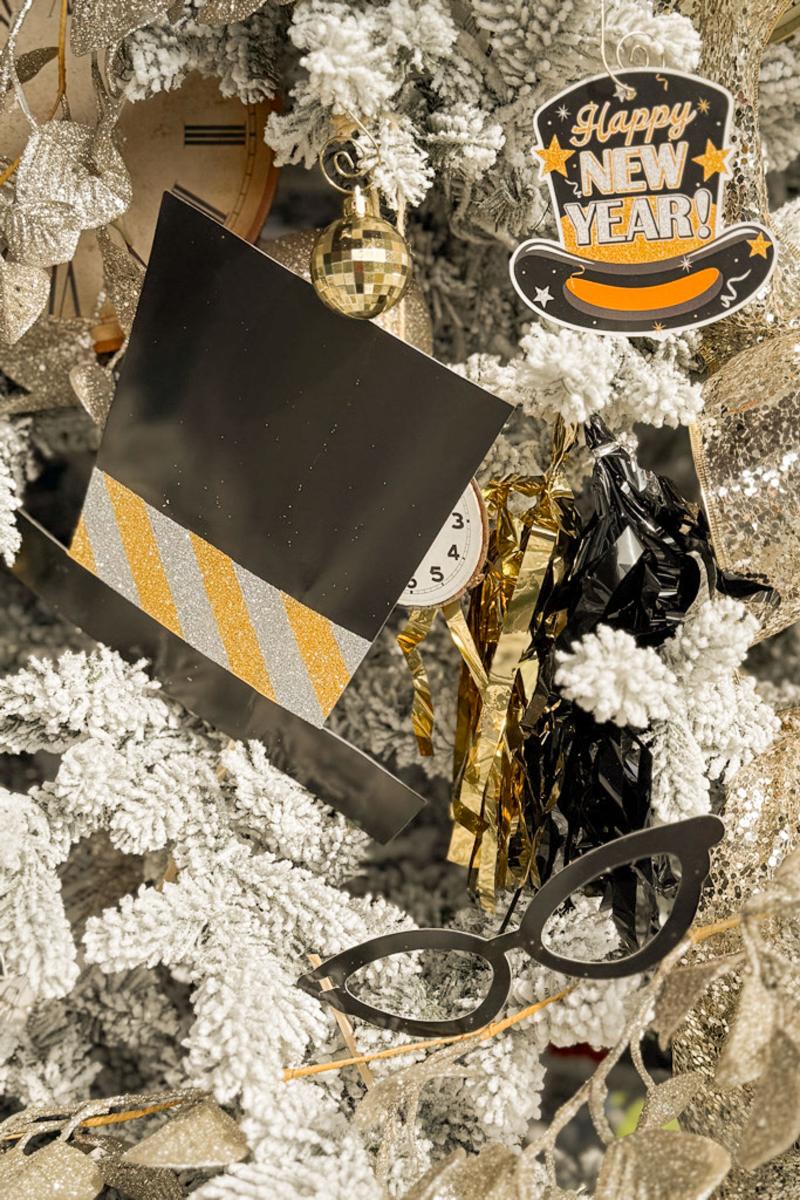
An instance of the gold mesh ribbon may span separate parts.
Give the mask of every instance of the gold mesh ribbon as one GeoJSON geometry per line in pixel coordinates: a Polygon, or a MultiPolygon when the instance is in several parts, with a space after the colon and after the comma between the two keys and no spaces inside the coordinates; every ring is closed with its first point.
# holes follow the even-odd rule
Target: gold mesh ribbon
{"type": "MultiPolygon", "coordinates": [[[[574,430],[559,423],[554,440],[553,460],[546,475],[539,477],[510,476],[490,484],[484,492],[494,523],[488,566],[481,586],[473,594],[469,624],[487,679],[483,685],[465,671],[460,686],[455,752],[455,784],[452,812],[455,821],[448,858],[471,869],[483,908],[494,911],[498,888],[523,882],[532,871],[537,839],[526,809],[531,787],[522,752],[525,735],[523,720],[534,695],[539,675],[539,659],[532,646],[532,628],[539,628],[541,599],[565,576],[565,551],[573,535],[573,495],[562,474],[563,460],[574,439],[574,430]],[[513,512],[512,497],[530,498],[534,502],[520,514],[513,512]]],[[[550,641],[556,636],[560,625],[551,619],[542,630],[550,641]]]]}

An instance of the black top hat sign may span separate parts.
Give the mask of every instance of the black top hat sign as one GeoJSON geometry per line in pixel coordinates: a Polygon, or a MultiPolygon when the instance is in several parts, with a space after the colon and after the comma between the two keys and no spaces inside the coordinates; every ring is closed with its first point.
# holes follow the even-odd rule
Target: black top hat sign
{"type": "Polygon", "coordinates": [[[740,308],[767,281],[776,257],[770,233],[758,223],[721,227],[724,180],[731,170],[730,115],[733,101],[727,89],[692,75],[657,69],[621,71],[618,84],[607,74],[585,80],[555,96],[535,114],[537,144],[533,149],[543,179],[547,179],[558,220],[559,242],[533,238],[518,247],[511,261],[511,278],[522,299],[538,313],[562,325],[596,332],[652,336],[711,323],[740,308]]]}
{"type": "Polygon", "coordinates": [[[168,194],[162,205],[154,246],[121,376],[68,557],[32,522],[18,572],[73,621],[123,652],[146,652],[172,694],[235,737],[261,737],[279,761],[382,839],[397,831],[423,802],[403,784],[324,726],[354,673],[510,412],[510,406],[371,323],[350,321],[322,306],[310,285],[184,202],[168,194]]]}

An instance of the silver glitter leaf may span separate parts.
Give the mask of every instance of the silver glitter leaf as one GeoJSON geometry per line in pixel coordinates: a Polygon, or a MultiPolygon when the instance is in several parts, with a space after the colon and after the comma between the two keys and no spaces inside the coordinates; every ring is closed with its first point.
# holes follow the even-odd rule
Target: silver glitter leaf
{"type": "Polygon", "coordinates": [[[71,261],[76,251],[81,230],[81,225],[73,208],[64,202],[50,199],[36,199],[29,202],[15,202],[7,206],[2,215],[2,227],[8,247],[8,259],[32,266],[46,267],[71,261]]]}
{"type": "Polygon", "coordinates": [[[33,132],[25,148],[17,174],[16,194],[19,201],[30,203],[42,200],[61,202],[70,206],[81,229],[88,229],[107,224],[123,214],[129,206],[132,196],[131,180],[123,161],[113,144],[111,130],[104,121],[96,129],[70,121],[50,121],[33,132]]]}
{"type": "Polygon", "coordinates": [[[165,15],[169,6],[169,0],[73,0],[70,42],[73,54],[80,55],[109,46],[116,46],[129,34],[165,15]]]}
{"type": "Polygon", "coordinates": [[[691,1009],[697,1004],[707,989],[716,979],[733,970],[743,961],[743,955],[731,955],[700,964],[694,964],[676,969],[668,977],[655,1003],[655,1015],[651,1025],[658,1034],[662,1048],[666,1048],[677,1029],[682,1025],[691,1009]]]}
{"type": "Polygon", "coordinates": [[[144,268],[125,247],[119,246],[111,237],[106,229],[99,229],[96,235],[101,252],[103,263],[104,284],[112,302],[118,320],[124,331],[130,332],[137,306],[144,278],[144,268]]]}
{"type": "Polygon", "coordinates": [[[0,341],[13,346],[34,324],[47,303],[50,290],[50,275],[39,267],[15,263],[0,259],[0,341]]]}
{"type": "Polygon", "coordinates": [[[249,1153],[247,1141],[235,1121],[212,1101],[204,1101],[182,1113],[127,1151],[122,1157],[123,1161],[133,1164],[179,1170],[193,1168],[221,1167],[243,1160],[249,1153]]]}
{"type": "Polygon", "coordinates": [[[790,1148],[800,1136],[800,1049],[780,1030],[773,1035],[765,1072],[755,1091],[749,1118],[742,1135],[737,1154],[738,1161],[746,1170],[752,1170],[790,1148]]]}
{"type": "Polygon", "coordinates": [[[197,19],[205,24],[214,25],[243,21],[264,6],[264,0],[211,0],[207,0],[197,14],[197,19]]]}
{"type": "Polygon", "coordinates": [[[56,1197],[60,1200],[94,1200],[103,1187],[103,1178],[96,1164],[85,1153],[59,1139],[30,1154],[9,1154],[0,1159],[0,1182],[3,1186],[3,1194],[18,1200],[42,1200],[46,1197],[56,1197]]]}
{"type": "Polygon", "coordinates": [[[105,425],[114,395],[115,383],[113,373],[96,363],[89,362],[79,364],[71,369],[69,376],[72,387],[81,404],[97,426],[102,429],[105,425]]]}
{"type": "Polygon", "coordinates": [[[647,1096],[638,1128],[644,1130],[663,1127],[680,1116],[705,1083],[701,1072],[691,1072],[686,1074],[673,1076],[655,1087],[647,1096]]]}
{"type": "Polygon", "coordinates": [[[595,1193],[595,1200],[693,1200],[707,1200],[728,1172],[731,1164],[730,1155],[719,1143],[698,1135],[660,1130],[650,1130],[630,1134],[615,1141],[607,1150],[602,1163],[595,1193]]]}
{"type": "Polygon", "coordinates": [[[715,1074],[715,1081],[720,1087],[730,1088],[754,1081],[763,1073],[775,1021],[775,1000],[773,991],[765,987],[759,976],[750,973],[744,979],[734,1022],[721,1052],[715,1074]]]}

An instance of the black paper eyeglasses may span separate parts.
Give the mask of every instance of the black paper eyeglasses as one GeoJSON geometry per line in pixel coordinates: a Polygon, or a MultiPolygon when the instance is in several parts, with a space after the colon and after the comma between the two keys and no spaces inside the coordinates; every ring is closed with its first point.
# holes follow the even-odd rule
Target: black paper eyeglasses
{"type": "Polygon", "coordinates": [[[488,939],[461,931],[441,929],[420,929],[380,936],[337,954],[298,980],[298,987],[338,1010],[382,1027],[421,1037],[454,1035],[471,1032],[490,1022],[501,1011],[511,987],[511,972],[506,953],[516,947],[527,951],[538,963],[569,976],[603,979],[625,977],[653,967],[679,942],[691,925],[710,864],[709,851],[723,836],[724,824],[715,816],[701,816],[674,823],[633,832],[581,856],[556,874],[533,897],[517,930],[488,939]],[[680,882],[669,917],[646,945],[621,958],[594,962],[575,960],[552,953],[543,943],[543,932],[549,919],[564,901],[611,870],[643,859],[667,855],[681,862],[680,882]],[[492,969],[492,980],[486,997],[470,1012],[451,1020],[419,1020],[384,1011],[361,1000],[347,988],[350,977],[367,965],[385,957],[417,951],[462,952],[482,957],[492,969]],[[318,981],[328,979],[332,987],[324,992],[318,981]]]}

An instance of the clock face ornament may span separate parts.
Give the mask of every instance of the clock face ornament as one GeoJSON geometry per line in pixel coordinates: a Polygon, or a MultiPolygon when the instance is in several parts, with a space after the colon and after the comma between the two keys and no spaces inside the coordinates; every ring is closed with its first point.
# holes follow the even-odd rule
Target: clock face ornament
{"type": "Polygon", "coordinates": [[[457,599],[476,581],[485,560],[488,542],[488,520],[485,506],[478,484],[473,480],[456,504],[398,600],[401,606],[410,608],[439,607],[457,599]]]}
{"type": "Polygon", "coordinates": [[[733,153],[730,124],[732,97],[726,89],[699,77],[662,69],[636,69],[587,79],[551,98],[534,116],[537,144],[531,149],[542,179],[547,181],[557,221],[559,242],[534,237],[520,245],[511,257],[511,279],[522,300],[540,316],[563,326],[600,333],[655,337],[712,323],[743,307],[768,280],[775,263],[775,246],[768,230],[755,222],[724,227],[721,218],[725,179],[731,175],[733,153]]]}
{"type": "MultiPolygon", "coordinates": [[[[114,224],[115,235],[142,264],[147,264],[163,192],[171,191],[249,241],[257,238],[270,205],[277,178],[272,152],[262,137],[271,104],[243,105],[238,99],[221,96],[217,80],[190,74],[181,87],[123,107],[115,133],[119,148],[134,183],[131,207],[114,224]]],[[[103,282],[103,263],[96,235],[89,230],[81,236],[76,254],[70,262],[53,266],[47,312],[52,318],[94,317],[103,282]]],[[[94,126],[97,118],[96,99],[91,76],[91,55],[75,56],[67,51],[67,90],[72,120],[94,126]]],[[[57,0],[37,0],[24,22],[16,43],[19,54],[58,43],[59,7],[57,0]]],[[[25,96],[35,117],[41,121],[49,114],[57,87],[57,65],[55,58],[25,84],[25,96]]],[[[30,134],[30,125],[16,103],[0,114],[0,133],[5,157],[13,158],[22,150],[30,134]]],[[[14,14],[8,4],[0,4],[0,45],[5,42],[14,14]]]]}

